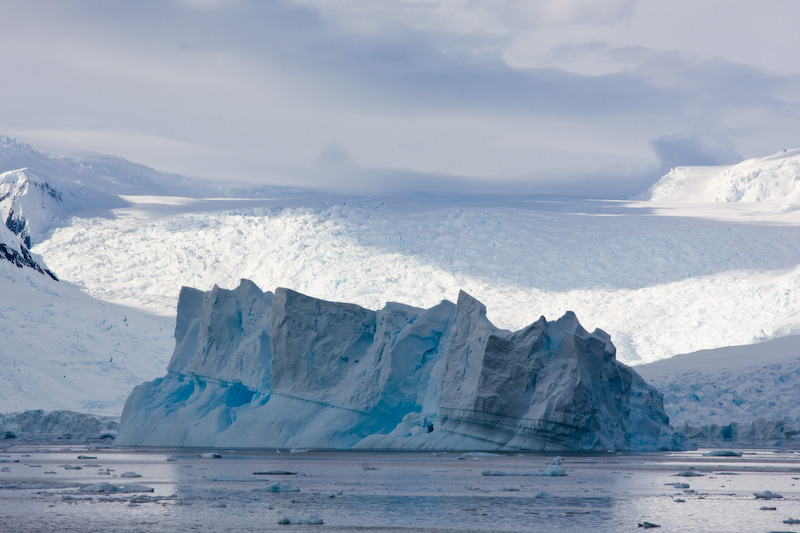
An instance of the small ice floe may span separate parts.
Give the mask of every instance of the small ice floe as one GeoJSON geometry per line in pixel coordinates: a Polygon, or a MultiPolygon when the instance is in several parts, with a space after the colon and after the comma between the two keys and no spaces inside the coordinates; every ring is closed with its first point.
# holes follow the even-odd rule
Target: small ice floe
{"type": "Polygon", "coordinates": [[[519,492],[520,490],[519,488],[511,487],[503,487],[499,489],[502,492],[519,492]]]}
{"type": "Polygon", "coordinates": [[[27,466],[34,468],[41,468],[42,466],[43,465],[34,464],[30,464],[27,466]]]}
{"type": "Polygon", "coordinates": [[[198,457],[205,458],[222,458],[221,454],[217,452],[208,452],[204,453],[198,454],[198,457]]]}
{"type": "Polygon", "coordinates": [[[297,475],[297,472],[288,471],[280,470],[273,470],[269,471],[261,471],[253,472],[253,475],[281,475],[288,476],[297,475]]]}
{"type": "Polygon", "coordinates": [[[308,451],[308,449],[307,449],[294,448],[290,449],[289,453],[296,454],[300,454],[309,452],[308,451]]]}
{"type": "Polygon", "coordinates": [[[800,519],[792,518],[791,517],[781,521],[785,524],[800,524],[800,519]]]}
{"type": "Polygon", "coordinates": [[[676,503],[685,503],[686,500],[679,498],[675,498],[673,501],[676,503]]]}
{"type": "Polygon", "coordinates": [[[1,469],[0,467],[0,472],[11,472],[11,471],[10,467],[2,467],[1,469]]]}
{"type": "Polygon", "coordinates": [[[734,450],[713,450],[703,454],[704,456],[715,457],[742,457],[742,452],[734,450]]]}
{"type": "Polygon", "coordinates": [[[82,467],[77,465],[65,465],[62,467],[66,470],[82,470],[82,467]]]}
{"type": "Polygon", "coordinates": [[[763,506],[759,508],[759,510],[766,511],[773,511],[777,510],[777,507],[767,506],[763,506]]]}
{"type": "Polygon", "coordinates": [[[784,497],[778,493],[774,493],[768,490],[761,492],[755,492],[754,495],[756,499],[780,499],[784,497]]]}
{"type": "Polygon", "coordinates": [[[643,522],[638,523],[638,527],[645,528],[645,529],[652,528],[658,528],[662,527],[658,524],[646,521],[641,521],[643,522]]]}
{"type": "Polygon", "coordinates": [[[498,457],[501,455],[500,454],[489,452],[467,452],[462,454],[462,457],[498,457]]]}
{"type": "Polygon", "coordinates": [[[111,475],[111,472],[107,470],[100,470],[98,473],[98,475],[111,475]]]}
{"type": "Polygon", "coordinates": [[[674,474],[674,476],[687,477],[698,477],[703,476],[705,475],[695,470],[694,467],[690,467],[689,469],[678,473],[674,474]]]}
{"type": "Polygon", "coordinates": [[[535,498],[540,499],[549,499],[553,498],[553,495],[544,491],[540,491],[535,497],[535,498]]]}
{"type": "Polygon", "coordinates": [[[91,501],[93,497],[89,496],[81,498],[77,498],[70,495],[65,495],[63,496],[62,497],[62,501],[70,502],[77,501],[91,501]]]}
{"type": "Polygon", "coordinates": [[[137,478],[142,477],[141,475],[135,472],[131,471],[127,472],[125,472],[121,474],[120,473],[120,477],[125,478],[137,478]]]}
{"type": "Polygon", "coordinates": [[[154,492],[154,488],[135,484],[118,486],[107,482],[102,482],[100,483],[94,484],[82,487],[78,490],[82,492],[91,493],[125,493],[148,492],[154,492]]]}
{"type": "Polygon", "coordinates": [[[282,482],[278,482],[263,489],[269,492],[273,492],[277,493],[282,492],[298,492],[301,490],[288,483],[282,482]]]}
{"type": "Polygon", "coordinates": [[[47,471],[43,473],[45,474],[54,475],[58,473],[54,471],[47,471]]]}
{"type": "Polygon", "coordinates": [[[561,465],[562,458],[557,457],[552,463],[542,470],[536,471],[507,472],[505,471],[488,469],[482,472],[482,476],[533,476],[554,477],[567,476],[567,474],[561,465]]]}
{"type": "Polygon", "coordinates": [[[98,464],[86,464],[82,466],[84,467],[82,468],[99,468],[102,466],[98,464]]]}
{"type": "Polygon", "coordinates": [[[224,502],[219,501],[214,503],[209,507],[218,508],[227,508],[227,504],[224,502]]]}
{"type": "Polygon", "coordinates": [[[78,459],[83,460],[96,460],[97,458],[97,456],[80,455],[76,458],[78,459]]]}
{"type": "Polygon", "coordinates": [[[666,486],[671,486],[677,489],[687,489],[691,487],[688,483],[680,482],[676,482],[674,483],[665,483],[666,486]]]}
{"type": "Polygon", "coordinates": [[[363,463],[362,468],[364,471],[372,471],[379,470],[379,468],[368,464],[364,464],[363,463]]]}
{"type": "Polygon", "coordinates": [[[296,517],[290,516],[286,516],[279,519],[278,524],[283,525],[320,525],[325,524],[323,520],[320,516],[316,514],[312,514],[312,515],[296,517]]]}

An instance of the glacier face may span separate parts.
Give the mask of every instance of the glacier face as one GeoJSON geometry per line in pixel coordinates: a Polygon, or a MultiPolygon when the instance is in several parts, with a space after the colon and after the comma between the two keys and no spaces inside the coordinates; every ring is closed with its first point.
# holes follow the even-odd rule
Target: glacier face
{"type": "Polygon", "coordinates": [[[553,323],[541,319],[516,333],[498,329],[487,319],[485,306],[462,291],[456,304],[446,301],[426,310],[391,302],[377,312],[356,305],[323,301],[286,289],[263,293],[255,284],[244,279],[234,291],[214,287],[209,293],[183,287],[178,304],[175,350],[165,377],[137,386],[126,402],[116,443],[122,445],[424,449],[624,450],[674,447],[680,440],[669,428],[660,394],[628,367],[617,362],[609,335],[599,330],[588,334],[571,312],[553,323]]]}

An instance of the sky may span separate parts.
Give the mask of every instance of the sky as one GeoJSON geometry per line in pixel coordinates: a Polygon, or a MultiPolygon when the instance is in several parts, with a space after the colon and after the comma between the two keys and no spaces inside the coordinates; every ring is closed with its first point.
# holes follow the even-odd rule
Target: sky
{"type": "Polygon", "coordinates": [[[130,3],[101,0],[5,0],[0,3],[0,70],[0,132],[41,150],[62,153],[93,151],[120,156],[165,171],[238,183],[301,185],[330,188],[537,193],[624,198],[645,190],[673,165],[730,164],[800,146],[800,31],[800,3],[793,0],[603,0],[382,0],[139,0],[130,3]]]}

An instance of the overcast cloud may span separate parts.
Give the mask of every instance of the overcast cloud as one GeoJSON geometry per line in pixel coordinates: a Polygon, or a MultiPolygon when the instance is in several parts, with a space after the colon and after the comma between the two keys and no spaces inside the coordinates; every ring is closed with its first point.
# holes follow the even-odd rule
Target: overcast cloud
{"type": "Polygon", "coordinates": [[[7,0],[0,5],[3,81],[0,85],[0,132],[49,151],[90,150],[119,155],[166,171],[237,181],[370,188],[447,188],[463,179],[469,190],[499,190],[623,197],[642,191],[673,165],[730,163],[800,145],[800,62],[795,21],[800,18],[800,4],[792,0],[763,1],[553,0],[532,2],[449,0],[368,1],[142,0],[138,2],[7,0]]]}

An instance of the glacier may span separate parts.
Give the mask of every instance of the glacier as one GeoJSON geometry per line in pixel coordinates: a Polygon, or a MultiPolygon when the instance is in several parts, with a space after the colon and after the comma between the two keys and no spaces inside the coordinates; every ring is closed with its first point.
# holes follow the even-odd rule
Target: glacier
{"type": "Polygon", "coordinates": [[[287,448],[473,450],[629,450],[676,448],[682,437],[669,428],[661,395],[632,369],[618,362],[609,335],[602,331],[587,332],[570,311],[556,321],[539,320],[516,332],[498,329],[487,319],[485,305],[462,291],[455,304],[446,300],[426,310],[392,302],[376,312],[353,304],[324,301],[285,288],[263,293],[252,281],[244,280],[233,290],[216,287],[207,292],[185,287],[180,292],[175,333],[176,345],[165,377],[136,386],[125,404],[115,444],[125,446],[270,447],[287,448]]]}

